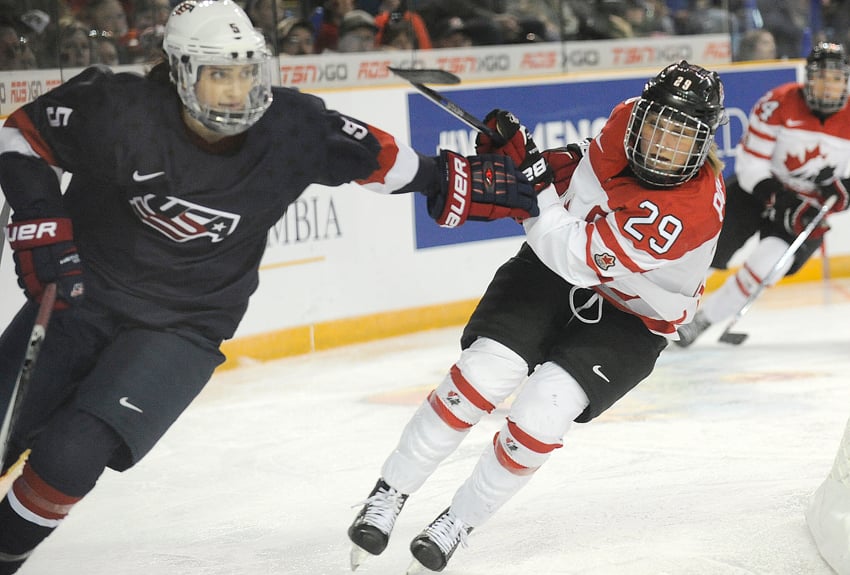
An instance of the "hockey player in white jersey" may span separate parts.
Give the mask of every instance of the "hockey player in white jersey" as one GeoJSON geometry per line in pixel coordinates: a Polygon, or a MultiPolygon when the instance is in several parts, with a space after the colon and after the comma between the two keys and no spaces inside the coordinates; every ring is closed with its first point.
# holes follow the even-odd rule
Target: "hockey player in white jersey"
{"type": "Polygon", "coordinates": [[[795,273],[821,245],[828,226],[824,223],[818,226],[784,266],[771,272],[794,240],[814,217],[823,203],[831,196],[838,196],[829,214],[847,209],[850,184],[850,108],[847,104],[850,62],[843,46],[833,43],[820,43],[812,49],[807,59],[805,82],[784,84],[769,91],[756,103],[749,117],[749,125],[736,151],[735,177],[728,180],[726,215],[712,268],[726,269],[730,260],[755,233],[759,233],[760,241],[738,272],[730,276],[718,290],[706,298],[694,321],[679,328],[679,345],[685,347],[691,344],[711,325],[733,317],[763,281],[769,278],[772,282],[795,273]]]}
{"type": "MultiPolygon", "coordinates": [[[[539,217],[523,221],[528,240],[515,256],[500,267],[463,332],[460,357],[437,388],[424,400],[402,433],[398,446],[384,463],[379,480],[349,528],[353,569],[369,554],[382,554],[407,496],[417,491],[445,458],[455,450],[474,425],[522,385],[503,426],[445,510],[410,543],[415,568],[442,571],[459,545],[519,490],[558,447],[573,421],[588,423],[648,376],[677,326],[694,315],[722,223],[725,190],[713,140],[715,130],[725,119],[722,85],[717,74],[683,61],[669,66],[648,82],[641,96],[616,105],[600,134],[583,151],[576,145],[540,153],[520,122],[509,112],[493,111],[487,120],[509,143],[497,150],[510,156],[542,190],[538,197],[539,217]],[[545,186],[549,174],[554,174],[554,186],[545,186]]],[[[476,149],[494,151],[494,143],[482,134],[476,149]]]]}

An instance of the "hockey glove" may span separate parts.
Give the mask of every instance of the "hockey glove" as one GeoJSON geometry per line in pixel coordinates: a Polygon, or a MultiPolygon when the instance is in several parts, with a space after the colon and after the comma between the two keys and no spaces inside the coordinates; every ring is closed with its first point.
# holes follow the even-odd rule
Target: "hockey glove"
{"type": "Polygon", "coordinates": [[[848,194],[848,186],[850,186],[850,179],[837,179],[831,183],[822,186],[818,189],[824,202],[831,196],[837,196],[836,202],[829,213],[837,213],[846,210],[850,207],[850,194],[848,194]]]}
{"type": "MultiPolygon", "coordinates": [[[[772,202],[768,207],[767,215],[770,220],[779,225],[791,236],[798,236],[818,213],[820,209],[815,204],[791,191],[784,190],[775,195],[772,202]]],[[[823,220],[812,232],[808,239],[817,239],[823,236],[830,228],[823,220]]]]}
{"type": "Polygon", "coordinates": [[[444,149],[437,160],[440,173],[440,190],[428,198],[428,212],[440,226],[453,228],[463,224],[466,220],[487,221],[508,217],[521,220],[538,215],[536,192],[517,170],[509,157],[495,155],[484,155],[465,157],[444,149]]]}
{"type": "Polygon", "coordinates": [[[559,195],[563,195],[569,187],[573,174],[583,156],[583,150],[580,144],[569,144],[569,146],[543,151],[542,154],[553,173],[553,182],[556,190],[559,195]]]}
{"type": "Polygon", "coordinates": [[[14,251],[15,270],[18,277],[18,283],[29,299],[40,302],[46,284],[56,282],[58,295],[55,309],[64,309],[81,301],[84,290],[82,265],[73,240],[71,219],[65,218],[44,218],[12,222],[7,228],[10,246],[14,251]]]}
{"type": "Polygon", "coordinates": [[[521,125],[518,118],[508,111],[495,109],[488,113],[484,120],[486,125],[502,136],[506,143],[499,147],[487,134],[479,133],[476,137],[476,154],[502,154],[510,157],[526,178],[534,185],[535,191],[540,191],[551,183],[553,179],[552,171],[525,126],[521,125]]]}

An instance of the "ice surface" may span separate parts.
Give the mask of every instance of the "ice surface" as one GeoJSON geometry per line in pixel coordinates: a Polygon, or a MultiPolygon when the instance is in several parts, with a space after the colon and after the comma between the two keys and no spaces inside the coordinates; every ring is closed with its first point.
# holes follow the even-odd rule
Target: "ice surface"
{"type": "MultiPolygon", "coordinates": [[[[735,327],[751,336],[740,348],[715,342],[724,326],[715,326],[688,350],[671,347],[663,353],[655,373],[599,419],[572,428],[563,446],[513,500],[470,536],[470,547],[458,550],[445,575],[569,575],[828,575],[832,572],[819,556],[804,523],[806,501],[829,472],[850,408],[850,281],[773,288],[762,297],[735,327]]],[[[122,474],[108,472],[19,573],[23,575],[325,575],[349,573],[346,529],[377,478],[379,468],[417,404],[457,358],[460,328],[450,328],[241,368],[219,374],[151,454],[135,468],[122,474]]],[[[483,421],[406,506],[386,553],[361,565],[357,575],[403,574],[409,562],[408,543],[448,502],[504,418],[504,406],[483,421]]]]}

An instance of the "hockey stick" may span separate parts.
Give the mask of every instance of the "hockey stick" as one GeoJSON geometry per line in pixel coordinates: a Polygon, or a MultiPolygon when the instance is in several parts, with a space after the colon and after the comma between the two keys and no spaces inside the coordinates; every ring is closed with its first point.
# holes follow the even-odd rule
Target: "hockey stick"
{"type": "Polygon", "coordinates": [[[731,331],[734,326],[746,313],[760,295],[772,282],[779,269],[783,267],[795,254],[801,246],[825,217],[837,200],[837,196],[831,196],[820,208],[816,215],[788,247],[767,275],[751,294],[735,315],[717,341],[734,345],[739,345],[747,339],[748,333],[735,332],[731,331]]]}
{"type": "Polygon", "coordinates": [[[0,227],[2,227],[2,230],[0,230],[0,264],[2,261],[3,250],[5,245],[6,232],[5,229],[7,223],[9,219],[11,209],[9,202],[4,202],[3,208],[0,212],[0,227]]]}
{"type": "Polygon", "coordinates": [[[424,85],[426,83],[457,84],[461,81],[455,74],[441,69],[407,69],[387,67],[392,73],[406,80],[415,88],[429,99],[474,129],[490,137],[494,144],[498,147],[505,144],[504,138],[478,118],[465,110],[438,92],[424,85]]]}
{"type": "Polygon", "coordinates": [[[25,394],[28,388],[43,341],[45,337],[48,324],[55,304],[57,287],[54,282],[45,287],[37,314],[30,336],[24,359],[18,374],[0,430],[0,464],[5,459],[12,430],[25,394]]]}

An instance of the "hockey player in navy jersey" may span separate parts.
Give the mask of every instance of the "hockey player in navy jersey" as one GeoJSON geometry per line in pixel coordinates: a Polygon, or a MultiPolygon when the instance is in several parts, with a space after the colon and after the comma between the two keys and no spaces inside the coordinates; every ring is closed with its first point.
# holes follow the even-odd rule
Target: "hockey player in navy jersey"
{"type": "MultiPolygon", "coordinates": [[[[460,444],[472,427],[513,393],[517,393],[504,424],[479,459],[469,478],[457,489],[448,507],[409,544],[416,563],[432,571],[442,571],[460,544],[509,500],[563,443],[572,422],[591,422],[648,376],[677,326],[696,311],[723,218],[724,186],[714,140],[715,130],[726,120],[722,85],[718,74],[680,60],[649,80],[641,96],[619,103],[584,153],[578,144],[540,153],[513,114],[494,110],[488,120],[509,142],[498,151],[510,154],[538,186],[544,186],[550,169],[554,183],[539,194],[540,216],[524,221],[527,243],[497,271],[462,334],[460,357],[439,385],[424,400],[402,432],[397,446],[384,462],[381,475],[347,532],[352,542],[352,568],[369,554],[383,553],[404,503],[460,444]]],[[[482,134],[476,150],[493,151],[493,142],[482,134]]]]}
{"type": "MultiPolygon", "coordinates": [[[[712,268],[727,269],[730,260],[754,234],[759,233],[759,243],[737,272],[729,277],[719,289],[705,298],[700,310],[692,322],[680,327],[678,345],[688,347],[711,325],[731,318],[743,307],[750,295],[766,279],[795,239],[815,216],[823,203],[831,196],[838,196],[829,214],[846,210],[850,204],[850,108],[847,104],[850,61],[843,46],[835,43],[820,43],[813,47],[807,58],[805,83],[786,83],[769,91],[756,103],[749,117],[749,125],[736,151],[735,176],[728,181],[726,215],[712,268]]],[[[829,227],[822,222],[782,268],[773,272],[772,281],[796,273],[820,246],[829,227]]]]}
{"type": "Polygon", "coordinates": [[[12,431],[3,469],[7,469],[28,447],[32,455],[0,505],[0,574],[13,573],[92,488],[106,467],[124,471],[143,458],[203,387],[223,358],[218,346],[236,330],[258,282],[258,270],[269,230],[310,184],[340,185],[351,181],[383,195],[420,191],[428,196],[429,211],[440,225],[456,226],[468,219],[524,218],[537,213],[535,191],[507,157],[496,155],[464,157],[444,150],[437,158],[421,155],[381,130],[325,108],[320,99],[290,89],[270,87],[274,62],[243,10],[231,1],[188,0],[175,7],[168,21],[163,48],[167,58],[144,77],[92,68],[13,113],[0,132],[0,185],[14,211],[8,231],[19,281],[29,300],[0,338],[0,391],[6,395],[14,382],[42,292],[48,283],[57,283],[59,297],[31,384],[12,431]],[[64,171],[74,174],[63,196],[56,173],[64,171]]]}

